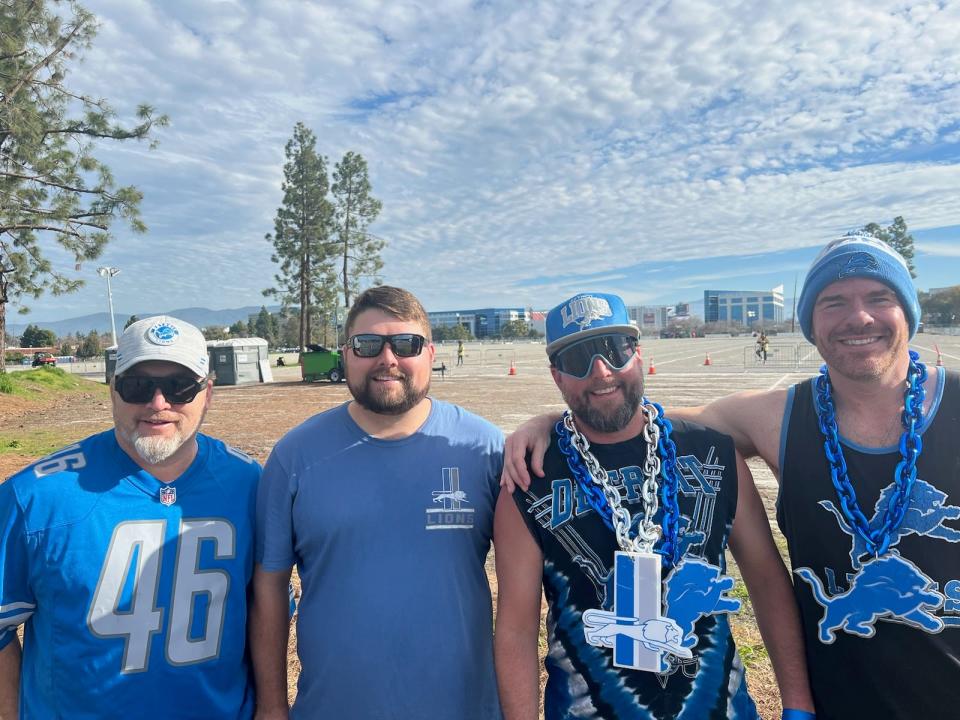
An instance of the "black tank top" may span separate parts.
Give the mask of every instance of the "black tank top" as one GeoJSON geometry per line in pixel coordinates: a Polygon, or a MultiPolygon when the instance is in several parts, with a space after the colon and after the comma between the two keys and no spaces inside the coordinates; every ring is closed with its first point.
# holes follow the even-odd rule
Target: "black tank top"
{"type": "MultiPolygon", "coordinates": [[[[729,587],[716,596],[723,611],[700,616],[692,627],[697,639],[691,659],[663,674],[614,667],[611,651],[585,642],[583,612],[610,605],[608,587],[617,542],[615,536],[582,495],[557,444],[555,431],[544,461],[545,478],[536,478],[527,492],[516,491],[513,497],[528,527],[544,554],[543,585],[549,608],[547,623],[549,650],[545,663],[548,677],[544,700],[546,720],[665,720],[683,716],[703,720],[757,718],[756,708],[748,693],[743,668],[733,642],[727,617],[729,587]]],[[[675,419],[673,437],[676,444],[679,470],[680,547],[689,568],[726,570],[724,554],[737,504],[737,470],[732,439],[704,427],[675,419]]],[[[591,448],[623,499],[623,505],[635,516],[642,513],[641,488],[646,447],[642,436],[617,444],[591,444],[591,448]]],[[[725,586],[722,579],[705,573],[695,583],[704,594],[725,586]]],[[[670,574],[664,570],[665,597],[669,597],[670,574]]],[[[662,506],[654,520],[662,521],[662,506]]]]}
{"type": "MultiPolygon", "coordinates": [[[[875,559],[843,516],[824,451],[815,408],[815,380],[795,385],[784,418],[785,449],[781,463],[781,481],[776,520],[787,539],[794,576],[794,587],[802,619],[808,663],[818,718],[854,718],[955,719],[960,717],[960,503],[960,377],[951,371],[937,381],[936,394],[924,423],[917,476],[907,513],[886,554],[875,559]]],[[[859,505],[873,528],[881,523],[900,457],[897,448],[868,449],[843,441],[843,452],[859,505]]]]}

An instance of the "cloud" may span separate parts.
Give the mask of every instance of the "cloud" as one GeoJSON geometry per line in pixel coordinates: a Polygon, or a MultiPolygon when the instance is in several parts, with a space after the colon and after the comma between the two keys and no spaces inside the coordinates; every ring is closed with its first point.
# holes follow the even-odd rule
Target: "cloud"
{"type": "MultiPolygon", "coordinates": [[[[347,149],[361,152],[369,162],[374,191],[385,207],[371,231],[387,239],[384,279],[414,289],[432,307],[546,304],[578,283],[594,281],[609,290],[625,282],[623,268],[678,259],[748,256],[814,247],[839,232],[902,214],[915,231],[960,224],[954,190],[960,185],[960,5],[955,2],[920,4],[842,0],[797,3],[748,0],[735,6],[691,0],[652,2],[444,2],[336,3],[287,0],[212,3],[96,0],[87,4],[103,23],[100,36],[70,77],[79,89],[107,97],[123,116],[145,99],[172,117],[156,152],[138,144],[101,150],[120,181],[142,187],[149,236],[137,239],[121,232],[107,253],[139,274],[159,265],[178,282],[116,287],[126,310],[162,306],[173,289],[188,304],[218,307],[250,304],[273,279],[265,240],[279,201],[284,144],[298,120],[312,128],[332,165],[347,149]]],[[[715,279],[711,271],[689,271],[690,283],[715,279]]],[[[655,299],[670,290],[650,287],[632,293],[655,299]]],[[[98,290],[84,302],[99,308],[98,290]]]]}
{"type": "Polygon", "coordinates": [[[915,248],[916,252],[939,258],[960,258],[960,237],[952,243],[948,245],[939,243],[915,242],[915,248]]]}

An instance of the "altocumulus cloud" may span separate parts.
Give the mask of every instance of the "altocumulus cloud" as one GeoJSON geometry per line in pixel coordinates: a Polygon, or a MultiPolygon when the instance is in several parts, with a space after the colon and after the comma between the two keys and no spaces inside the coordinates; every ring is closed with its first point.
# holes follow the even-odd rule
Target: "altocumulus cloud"
{"type": "MultiPolygon", "coordinates": [[[[371,230],[388,241],[384,280],[411,287],[433,308],[510,303],[545,306],[579,282],[603,284],[642,301],[665,293],[630,289],[630,278],[646,263],[743,256],[744,268],[761,253],[813,247],[839,231],[904,214],[914,231],[960,225],[958,153],[960,146],[960,11],[957,3],[744,1],[733,6],[694,0],[666,2],[366,2],[93,0],[86,3],[103,24],[94,46],[70,77],[76,88],[107,97],[122,114],[147,100],[172,117],[156,151],[133,145],[102,150],[120,180],[144,189],[148,237],[119,233],[104,259],[139,277],[163,266],[156,283],[115,283],[117,306],[126,311],[188,304],[222,307],[255,303],[274,274],[265,240],[279,199],[283,145],[300,119],[313,129],[332,165],[347,149],[364,153],[385,212],[371,230]],[[176,279],[174,304],[162,276],[176,279]]],[[[100,311],[103,292],[91,268],[82,269],[91,286],[76,296],[33,303],[39,314],[100,311]]],[[[919,252],[955,256],[938,244],[920,245],[919,252]]],[[[689,278],[719,279],[723,274],[686,271],[689,278]]],[[[783,271],[795,272],[796,259],[784,257],[783,271]]]]}

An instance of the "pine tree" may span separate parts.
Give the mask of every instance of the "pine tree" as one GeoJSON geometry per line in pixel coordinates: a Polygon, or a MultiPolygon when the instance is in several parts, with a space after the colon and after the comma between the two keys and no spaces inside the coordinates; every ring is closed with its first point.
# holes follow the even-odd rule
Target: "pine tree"
{"type": "Polygon", "coordinates": [[[334,208],[327,198],[329,187],[325,159],[316,153],[316,137],[303,123],[296,123],[293,136],[285,148],[286,162],[284,166],[283,201],[276,214],[274,234],[267,234],[266,239],[272,243],[275,251],[271,258],[281,269],[275,276],[276,286],[263,291],[264,295],[279,298],[284,308],[294,306],[299,309],[299,346],[304,347],[313,339],[311,323],[316,314],[314,309],[323,307],[335,291],[335,279],[330,254],[329,238],[334,208]]]}
{"type": "MultiPolygon", "coordinates": [[[[138,209],[142,195],[135,187],[117,187],[109,168],[93,155],[96,140],[146,139],[154,128],[167,124],[167,116],[157,116],[148,104],[137,108],[137,122],[130,127],[117,123],[113,109],[102,99],[81,95],[65,85],[68,63],[90,46],[97,31],[96,18],[74,0],[6,0],[0,4],[0,198],[0,342],[5,337],[6,305],[26,297],[37,298],[47,290],[56,295],[77,290],[83,283],[58,270],[48,256],[65,252],[77,264],[99,257],[109,238],[110,225],[119,217],[127,221],[135,232],[145,231],[138,209]]],[[[0,371],[4,370],[4,351],[0,343],[0,371]]]]}
{"type": "Polygon", "coordinates": [[[267,341],[269,346],[274,344],[274,337],[271,324],[270,315],[265,306],[261,306],[260,310],[254,321],[254,336],[261,338],[267,341]]]}
{"type": "Polygon", "coordinates": [[[901,254],[904,258],[910,271],[911,277],[915,278],[916,274],[913,262],[914,252],[914,238],[908,231],[905,221],[902,216],[897,216],[886,229],[874,222],[864,226],[863,231],[887,243],[901,254]]]}
{"type": "Polygon", "coordinates": [[[340,273],[345,307],[349,308],[352,295],[356,292],[362,278],[367,277],[374,285],[380,282],[379,273],[383,266],[380,253],[385,245],[384,241],[368,233],[367,228],[378,216],[382,208],[382,203],[371,195],[372,188],[369,180],[367,164],[362,155],[348,151],[340,162],[336,164],[333,179],[332,193],[334,197],[338,253],[342,262],[340,273]]]}
{"type": "Polygon", "coordinates": [[[79,344],[77,350],[77,356],[83,358],[91,358],[99,355],[101,351],[101,343],[99,334],[96,330],[92,330],[79,344]]]}

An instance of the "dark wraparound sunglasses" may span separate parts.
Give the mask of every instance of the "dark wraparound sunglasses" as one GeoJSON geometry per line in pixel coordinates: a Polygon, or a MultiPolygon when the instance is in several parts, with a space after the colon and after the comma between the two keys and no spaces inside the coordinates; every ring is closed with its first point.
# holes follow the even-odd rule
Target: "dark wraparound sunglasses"
{"type": "Polygon", "coordinates": [[[385,344],[389,344],[395,356],[401,358],[407,358],[420,355],[426,342],[425,336],[409,333],[388,335],[370,334],[358,334],[350,337],[348,343],[357,357],[366,358],[377,357],[382,351],[385,344]]]}
{"type": "Polygon", "coordinates": [[[579,379],[583,379],[590,375],[596,357],[602,358],[612,370],[621,370],[636,353],[638,342],[637,338],[624,334],[609,334],[590,337],[560,350],[551,357],[551,364],[561,372],[579,379]]]}
{"type": "Polygon", "coordinates": [[[142,404],[151,402],[155,395],[156,390],[160,389],[165,399],[172,404],[182,404],[191,402],[207,386],[207,378],[198,381],[193,375],[179,375],[158,377],[131,375],[124,375],[115,377],[115,389],[125,403],[142,404]]]}

